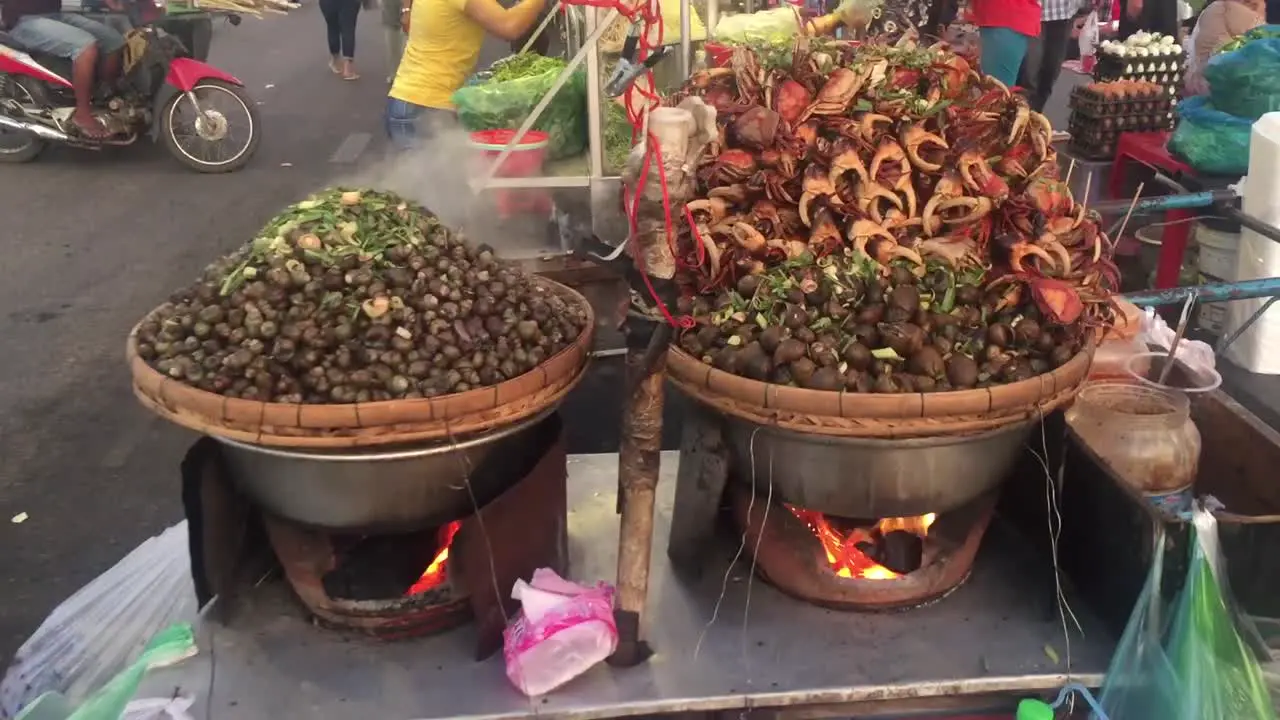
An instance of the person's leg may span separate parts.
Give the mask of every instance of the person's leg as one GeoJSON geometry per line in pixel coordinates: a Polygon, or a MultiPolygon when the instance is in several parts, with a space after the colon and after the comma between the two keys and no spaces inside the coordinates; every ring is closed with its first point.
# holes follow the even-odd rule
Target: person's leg
{"type": "Polygon", "coordinates": [[[404,52],[405,42],[405,36],[402,29],[398,25],[384,28],[387,44],[388,76],[387,80],[389,84],[393,82],[404,52]]]}
{"type": "Polygon", "coordinates": [[[1035,81],[1036,90],[1032,95],[1032,108],[1038,112],[1042,112],[1052,94],[1061,70],[1071,39],[1072,18],[1042,23],[1040,42],[1040,63],[1035,81]]]}
{"type": "Polygon", "coordinates": [[[361,7],[361,0],[342,0],[340,16],[340,37],[343,62],[343,79],[352,80],[359,78],[354,69],[354,59],[356,28],[358,17],[361,7]]]}
{"type": "Polygon", "coordinates": [[[341,0],[319,0],[318,4],[325,22],[328,49],[330,56],[330,68],[336,75],[341,73],[340,61],[341,53],[340,10],[341,0]]]}
{"type": "Polygon", "coordinates": [[[98,77],[100,81],[113,85],[119,75],[125,39],[121,32],[103,23],[75,14],[62,14],[56,17],[61,22],[86,32],[93,36],[98,47],[99,57],[98,68],[99,72],[98,77]]]}
{"type": "Polygon", "coordinates": [[[1049,23],[1042,21],[1041,26],[1041,36],[1028,39],[1026,52],[1017,77],[1017,84],[1024,89],[1033,108],[1035,107],[1035,99],[1039,92],[1039,79],[1043,61],[1045,30],[1049,23]]]}
{"type": "Polygon", "coordinates": [[[394,149],[401,151],[412,150],[418,146],[420,135],[418,131],[418,120],[426,110],[424,107],[393,98],[388,98],[388,102],[384,122],[388,137],[394,149]]]}
{"type": "Polygon", "coordinates": [[[36,51],[70,59],[72,63],[72,82],[76,108],[73,119],[78,128],[88,137],[101,138],[107,135],[106,130],[93,114],[91,106],[99,49],[93,35],[81,29],[44,16],[27,16],[20,19],[10,32],[16,41],[36,51]]]}
{"type": "Polygon", "coordinates": [[[1026,52],[1028,37],[1007,28],[991,27],[982,27],[980,31],[980,61],[983,72],[994,77],[1008,87],[1016,84],[1018,73],[1026,52]]]}

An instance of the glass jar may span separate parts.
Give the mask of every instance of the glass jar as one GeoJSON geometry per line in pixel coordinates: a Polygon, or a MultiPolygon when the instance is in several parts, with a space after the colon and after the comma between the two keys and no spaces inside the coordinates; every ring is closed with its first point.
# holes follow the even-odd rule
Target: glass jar
{"type": "Polygon", "coordinates": [[[1201,436],[1190,415],[1190,402],[1185,394],[1155,387],[1124,383],[1097,383],[1085,385],[1066,414],[1066,420],[1076,436],[1122,480],[1144,493],[1168,493],[1182,491],[1195,481],[1201,447],[1201,436]]]}

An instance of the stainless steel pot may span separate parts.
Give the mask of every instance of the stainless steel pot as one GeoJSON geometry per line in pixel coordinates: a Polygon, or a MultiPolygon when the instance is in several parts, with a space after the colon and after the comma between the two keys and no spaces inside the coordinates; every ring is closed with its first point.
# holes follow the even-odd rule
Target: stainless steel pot
{"type": "Polygon", "coordinates": [[[733,416],[724,418],[736,482],[751,484],[753,466],[757,491],[766,494],[772,474],[773,497],[782,502],[843,517],[860,518],[906,517],[956,509],[999,485],[1012,469],[1019,449],[1030,431],[1031,420],[975,435],[891,440],[830,437],[759,425],[733,416]],[[754,435],[754,464],[751,456],[754,435]]]}
{"type": "Polygon", "coordinates": [[[375,450],[303,451],[253,445],[222,438],[225,459],[233,481],[251,500],[274,515],[310,526],[346,532],[404,532],[435,527],[471,514],[476,504],[483,506],[518,481],[558,432],[559,421],[546,413],[506,428],[450,443],[375,450]],[[551,430],[542,422],[555,423],[551,430]]]}

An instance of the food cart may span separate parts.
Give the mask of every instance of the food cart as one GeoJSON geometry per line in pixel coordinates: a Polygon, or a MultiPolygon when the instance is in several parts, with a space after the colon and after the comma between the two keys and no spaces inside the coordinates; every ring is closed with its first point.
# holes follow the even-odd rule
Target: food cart
{"type": "MultiPolygon", "coordinates": [[[[195,588],[203,608],[196,622],[197,656],[148,674],[139,696],[190,695],[194,717],[597,718],[638,716],[889,717],[994,713],[1007,719],[1022,698],[1052,699],[1069,683],[1098,688],[1137,595],[1140,569],[1176,522],[1104,469],[1091,476],[1132,543],[1089,557],[1114,528],[1088,528],[1089,511],[1059,517],[1062,484],[1051,469],[1076,448],[1054,411],[1069,404],[1089,375],[1095,340],[1090,333],[1036,345],[1024,315],[1018,342],[992,339],[990,345],[1022,353],[1010,370],[894,372],[901,358],[882,352],[874,391],[850,374],[835,391],[799,375],[801,358],[769,362],[763,372],[705,358],[758,340],[747,306],[722,315],[736,326],[696,347],[633,304],[625,328],[619,453],[569,455],[564,424],[585,421],[555,410],[584,378],[603,307],[556,283],[498,268],[491,250],[471,248],[402,198],[369,191],[333,190],[294,206],[256,241],[139,323],[128,343],[135,394],[152,412],[207,436],[193,446],[181,470],[195,588]],[[497,654],[513,616],[508,588],[544,566],[580,582],[616,581],[616,654],[552,693],[530,698],[513,688],[512,658],[497,654]],[[268,339],[296,340],[259,305],[270,303],[288,319],[319,313],[335,326],[296,329],[301,355],[333,352],[333,367],[310,363],[302,383],[259,360],[268,339]],[[399,265],[378,278],[361,266],[382,251],[358,224],[406,222],[395,237],[422,231],[431,237],[390,248],[408,268],[445,273],[419,290],[399,265]],[[377,345],[370,367],[348,372],[354,352],[325,338],[338,329],[377,345]],[[470,337],[513,333],[524,343],[495,359],[470,354],[470,337]],[[660,444],[664,406],[681,427],[677,452],[660,444]],[[422,356],[411,318],[420,309],[437,352],[422,356]],[[196,351],[218,354],[212,379],[191,361],[196,351]],[[215,323],[236,310],[241,324],[222,337],[215,323]],[[458,285],[469,281],[485,290],[464,304],[458,285]],[[407,569],[413,587],[385,592],[407,569]]],[[[579,195],[560,209],[589,208],[588,238],[566,231],[566,256],[588,239],[642,266],[635,280],[661,304],[664,276],[652,266],[655,207],[639,207],[632,248],[617,206],[621,180],[605,173],[601,133],[602,60],[592,49],[619,11],[585,8],[583,42],[564,76],[584,62],[589,76],[589,149],[584,171],[527,178],[481,178],[478,190],[535,188],[579,195]]],[[[1008,307],[978,310],[989,299],[951,284],[919,289],[926,274],[885,260],[884,266],[825,265],[837,279],[908,299],[894,306],[904,318],[968,307],[972,324],[988,338],[1008,307]]],[[[1251,429],[1258,442],[1276,444],[1243,409],[1215,398],[1196,407],[1222,438],[1228,426],[1251,429]]],[[[693,67],[689,3],[681,11],[681,72],[693,67]]],[[[815,281],[786,302],[812,311],[826,303],[815,281]]],[[[868,257],[903,253],[885,244],[868,257]]],[[[981,194],[957,205],[984,208],[981,194]]],[[[1058,218],[1085,212],[1070,202],[1058,218]]]]}

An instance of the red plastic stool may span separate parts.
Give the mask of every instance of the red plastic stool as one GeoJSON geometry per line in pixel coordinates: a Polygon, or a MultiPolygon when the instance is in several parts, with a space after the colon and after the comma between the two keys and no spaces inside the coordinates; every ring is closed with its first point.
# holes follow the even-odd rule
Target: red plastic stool
{"type": "MultiPolygon", "coordinates": [[[[1112,199],[1121,199],[1124,191],[1126,163],[1132,161],[1171,176],[1179,174],[1194,175],[1194,171],[1184,163],[1172,156],[1166,148],[1170,133],[1163,131],[1142,133],[1130,132],[1121,134],[1117,144],[1116,156],[1113,162],[1109,184],[1109,194],[1112,199]]],[[[1166,210],[1164,221],[1168,225],[1164,227],[1156,274],[1155,289],[1165,289],[1179,286],[1179,276],[1191,229],[1189,219],[1197,215],[1193,210],[1166,210]]]]}

